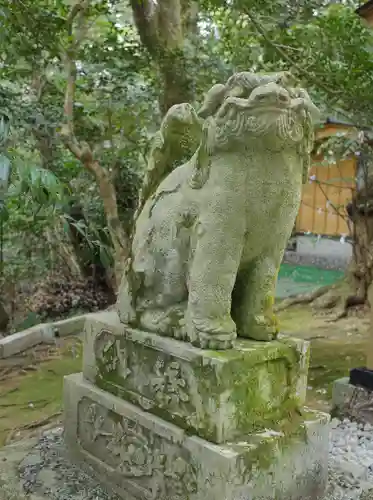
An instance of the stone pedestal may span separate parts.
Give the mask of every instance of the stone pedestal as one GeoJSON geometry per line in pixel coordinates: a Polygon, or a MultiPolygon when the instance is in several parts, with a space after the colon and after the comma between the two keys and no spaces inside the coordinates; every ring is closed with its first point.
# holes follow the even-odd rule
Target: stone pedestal
{"type": "Polygon", "coordinates": [[[152,500],[275,500],[314,500],[322,498],[327,479],[328,435],[328,416],[303,409],[308,363],[308,343],[290,338],[270,343],[238,341],[235,349],[227,351],[204,351],[185,343],[126,328],[114,312],[103,321],[88,320],[85,327],[83,373],[65,378],[65,438],[74,458],[83,466],[99,474],[100,479],[125,499],[152,500]]]}
{"type": "Polygon", "coordinates": [[[87,320],[84,338],[83,374],[86,380],[111,393],[179,426],[188,432],[216,443],[222,443],[247,434],[258,428],[279,427],[299,408],[304,404],[307,376],[309,343],[293,340],[266,343],[245,340],[237,343],[235,349],[226,351],[208,351],[196,348],[187,343],[128,328],[119,322],[118,317],[113,313],[111,323],[94,320],[87,320]]]}

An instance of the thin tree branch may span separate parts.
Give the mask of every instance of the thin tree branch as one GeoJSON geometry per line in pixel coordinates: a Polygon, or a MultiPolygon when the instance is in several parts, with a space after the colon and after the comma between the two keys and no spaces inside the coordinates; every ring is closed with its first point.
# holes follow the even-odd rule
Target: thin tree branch
{"type": "Polygon", "coordinates": [[[76,78],[77,72],[76,63],[73,58],[73,54],[66,53],[65,60],[65,68],[67,79],[64,106],[64,117],[65,123],[62,130],[62,135],[67,137],[72,138],[74,134],[74,108],[76,85],[76,78]]]}
{"type": "MultiPolygon", "coordinates": [[[[334,97],[329,105],[329,109],[333,109],[348,120],[352,122],[351,116],[342,110],[334,107],[335,104],[342,95],[346,100],[346,96],[341,93],[339,93],[321,82],[316,77],[316,75],[311,75],[306,68],[303,68],[293,61],[291,57],[287,55],[281,46],[272,41],[266,30],[262,25],[252,14],[249,8],[245,7],[243,10],[250,20],[254,27],[267,44],[274,48],[275,51],[298,72],[301,76],[305,77],[308,81],[312,81],[315,86],[322,89],[329,94],[334,96],[334,97]]],[[[355,126],[359,126],[356,123],[355,126]]]]}
{"type": "Polygon", "coordinates": [[[69,39],[69,44],[65,52],[64,56],[66,76],[67,81],[64,104],[64,122],[61,128],[61,137],[67,148],[80,160],[88,167],[89,159],[83,159],[83,153],[88,154],[87,148],[81,148],[74,134],[74,107],[76,87],[76,79],[77,75],[76,58],[77,49],[83,38],[82,31],[84,31],[84,19],[88,8],[90,4],[90,0],[84,0],[76,3],[72,8],[67,19],[67,28],[69,39]],[[79,23],[79,30],[75,38],[73,26],[76,19],[79,23]]]}
{"type": "Polygon", "coordinates": [[[73,28],[74,22],[78,15],[84,15],[86,11],[90,5],[90,0],[78,0],[73,6],[70,11],[66,21],[68,33],[69,37],[73,35],[73,28]]]}
{"type": "Polygon", "coordinates": [[[313,80],[313,82],[316,86],[324,89],[327,93],[331,94],[336,95],[336,92],[318,81],[318,80],[312,78],[312,76],[304,69],[293,61],[282,48],[271,40],[266,30],[261,24],[252,14],[249,8],[245,7],[244,11],[259,34],[260,34],[267,44],[274,48],[281,57],[293,67],[297,70],[298,73],[309,80],[313,80]]]}

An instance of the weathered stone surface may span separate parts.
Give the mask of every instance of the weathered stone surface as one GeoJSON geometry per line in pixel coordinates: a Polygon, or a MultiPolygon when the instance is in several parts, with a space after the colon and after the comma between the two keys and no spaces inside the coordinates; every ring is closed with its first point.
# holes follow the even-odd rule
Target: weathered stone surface
{"type": "Polygon", "coordinates": [[[154,179],[147,179],[147,199],[140,200],[144,205],[136,221],[130,259],[123,277],[118,299],[118,311],[122,322],[135,328],[188,341],[206,349],[228,349],[237,336],[264,341],[274,340],[279,330],[273,311],[274,290],[278,271],[300,203],[302,181],[306,181],[313,142],[313,114],[317,111],[305,90],[293,88],[287,74],[260,75],[244,72],[231,76],[226,85],[214,86],[214,92],[209,94],[201,113],[205,120],[199,120],[191,105],[183,104],[170,111],[161,127],[161,149],[152,160],[150,172],[159,172],[158,185],[154,179]],[[174,141],[186,151],[185,144],[197,138],[198,147],[191,148],[194,153],[185,164],[182,152],[179,158],[169,154],[174,141]],[[169,121],[169,132],[174,122],[182,125],[182,136],[164,133],[169,121]]]}
{"type": "Polygon", "coordinates": [[[123,499],[154,500],[269,500],[320,500],[327,482],[328,419],[326,415],[307,411],[300,421],[299,427],[292,433],[268,431],[247,435],[244,441],[218,446],[196,437],[187,435],[183,430],[112,395],[97,388],[78,374],[65,377],[65,439],[72,456],[83,468],[94,469],[101,481],[109,486],[123,499]]]}
{"type": "Polygon", "coordinates": [[[53,330],[51,324],[41,324],[5,337],[0,340],[0,358],[7,358],[43,342],[44,339],[52,336],[53,330]]]}
{"type": "Polygon", "coordinates": [[[267,343],[244,340],[237,342],[234,349],[220,352],[203,350],[186,343],[129,328],[120,323],[116,313],[112,313],[110,321],[108,314],[103,322],[92,318],[87,319],[84,335],[83,362],[83,371],[85,378],[98,386],[199,436],[217,443],[225,442],[264,427],[280,428],[284,420],[289,420],[304,403],[308,365],[309,343],[300,340],[288,339],[267,343]]]}
{"type": "Polygon", "coordinates": [[[333,404],[333,413],[341,418],[345,417],[351,419],[372,424],[373,424],[373,392],[361,387],[350,385],[348,376],[335,381],[333,387],[332,406],[333,404]]]}
{"type": "Polygon", "coordinates": [[[328,416],[301,409],[305,398],[309,351],[308,342],[281,337],[273,312],[274,290],[278,271],[300,202],[302,181],[307,179],[313,140],[313,115],[317,111],[304,89],[294,88],[289,73],[262,75],[245,72],[234,74],[225,85],[217,85],[208,93],[199,114],[188,103],[175,106],[166,114],[152,148],[145,183],[141,194],[130,253],[119,292],[117,311],[104,318],[90,318],[85,322],[83,373],[65,378],[65,440],[75,460],[88,471],[95,470],[99,479],[126,500],[321,500],[327,481],[328,416]]]}

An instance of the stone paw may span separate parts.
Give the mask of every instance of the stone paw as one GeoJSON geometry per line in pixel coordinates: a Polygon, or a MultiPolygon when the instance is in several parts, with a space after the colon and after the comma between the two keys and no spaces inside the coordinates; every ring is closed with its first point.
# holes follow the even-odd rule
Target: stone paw
{"type": "Polygon", "coordinates": [[[121,323],[125,324],[126,325],[133,326],[136,322],[137,318],[135,310],[131,307],[127,306],[126,308],[118,308],[118,315],[120,319],[121,323]]]}
{"type": "Polygon", "coordinates": [[[211,350],[225,350],[233,348],[234,341],[236,338],[236,333],[224,334],[217,335],[200,332],[197,332],[197,338],[191,343],[194,345],[202,349],[211,350]]]}
{"type": "Polygon", "coordinates": [[[229,335],[236,332],[236,325],[232,319],[229,317],[224,319],[216,319],[202,318],[204,319],[194,318],[192,319],[192,323],[195,330],[199,333],[205,333],[209,335],[221,335],[219,334],[229,335]]]}
{"type": "Polygon", "coordinates": [[[262,316],[255,316],[252,321],[248,321],[247,328],[247,332],[238,336],[240,336],[254,340],[267,342],[272,341],[276,339],[278,335],[278,330],[276,321],[269,321],[266,317],[262,316]]]}
{"type": "Polygon", "coordinates": [[[233,342],[236,338],[236,326],[232,319],[228,318],[224,320],[218,319],[214,320],[206,319],[194,319],[192,321],[193,329],[194,333],[191,339],[192,344],[203,349],[220,350],[225,350],[233,347],[233,342]]]}

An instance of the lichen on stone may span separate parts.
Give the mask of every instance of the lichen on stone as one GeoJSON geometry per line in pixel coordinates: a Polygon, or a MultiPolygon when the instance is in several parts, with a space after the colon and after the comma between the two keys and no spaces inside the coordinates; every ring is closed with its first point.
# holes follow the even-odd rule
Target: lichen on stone
{"type": "Polygon", "coordinates": [[[214,88],[199,114],[188,104],[173,106],[165,117],[152,151],[151,161],[132,240],[131,257],[123,278],[118,298],[118,311],[122,322],[133,327],[191,342],[199,347],[216,350],[232,348],[235,336],[264,341],[275,340],[279,329],[273,310],[273,300],[278,270],[300,203],[302,179],[309,166],[309,156],[313,141],[312,119],[316,109],[305,90],[291,87],[289,73],[262,75],[243,72],[233,75],[225,85],[214,88]]]}

